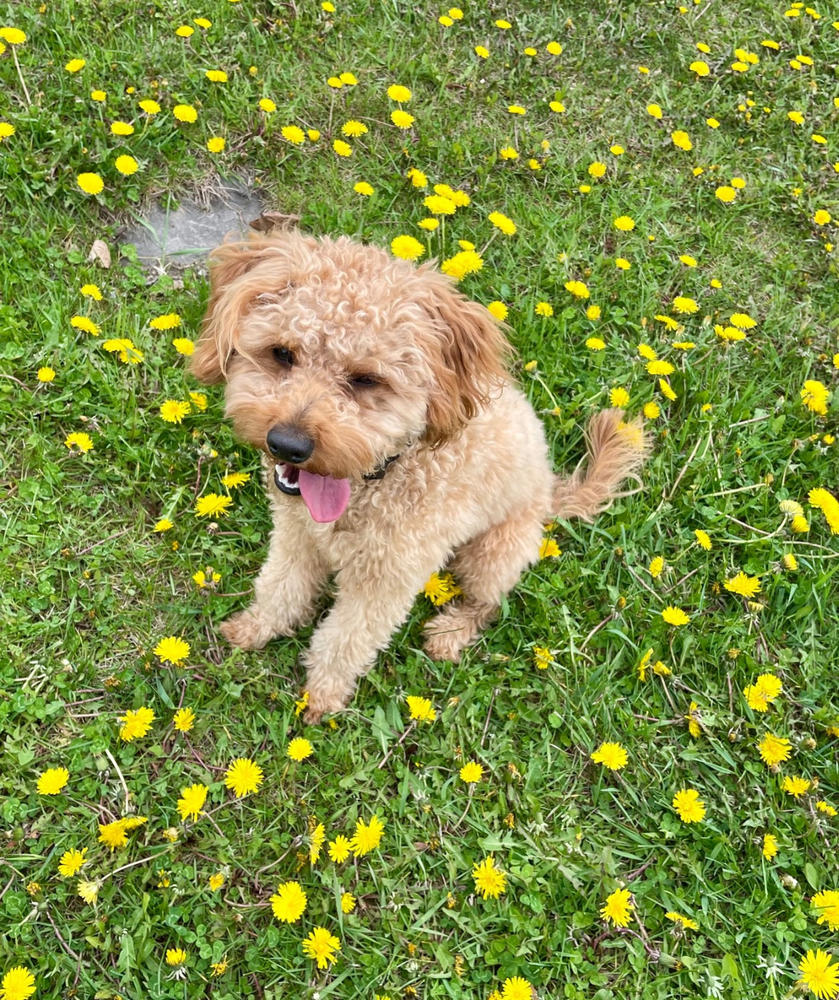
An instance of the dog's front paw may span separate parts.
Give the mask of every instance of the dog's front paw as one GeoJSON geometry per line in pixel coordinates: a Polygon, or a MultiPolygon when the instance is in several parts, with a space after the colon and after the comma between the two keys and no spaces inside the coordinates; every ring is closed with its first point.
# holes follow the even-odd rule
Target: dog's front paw
{"type": "Polygon", "coordinates": [[[226,639],[233,645],[243,649],[262,649],[274,636],[274,630],[269,627],[250,611],[247,610],[234,615],[221,624],[220,630],[226,639]]]}
{"type": "Polygon", "coordinates": [[[464,648],[468,643],[470,638],[465,630],[452,625],[447,625],[438,631],[431,625],[427,625],[423,648],[427,655],[433,660],[444,660],[458,663],[464,648]]]}
{"type": "Polygon", "coordinates": [[[352,691],[343,694],[333,688],[325,689],[314,689],[310,686],[308,690],[307,708],[303,718],[307,723],[318,724],[324,715],[337,713],[344,709],[350,700],[352,691]]]}

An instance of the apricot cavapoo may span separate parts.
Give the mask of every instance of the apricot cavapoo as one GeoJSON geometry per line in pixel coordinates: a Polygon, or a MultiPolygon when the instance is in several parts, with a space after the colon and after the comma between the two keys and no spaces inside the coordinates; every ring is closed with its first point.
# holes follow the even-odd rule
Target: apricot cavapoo
{"type": "Polygon", "coordinates": [[[502,599],[538,555],[544,523],[556,517],[591,519],[609,503],[625,478],[636,474],[644,458],[644,439],[639,424],[624,425],[620,409],[600,411],[589,422],[587,470],[562,478],[553,474],[541,421],[505,369],[511,347],[487,308],[467,299],[448,278],[428,265],[418,267],[347,238],[317,239],[292,230],[221,245],[211,256],[211,300],[190,367],[203,382],[226,381],[226,410],[238,435],[262,452],[273,524],[267,559],[256,580],[252,605],[223,623],[222,632],[232,644],[254,650],[312,620],[329,575],[334,574],[338,592],[331,609],[315,630],[306,657],[309,721],[346,707],[356,684],[408,614],[416,596],[433,572],[448,567],[464,593],[426,624],[424,647],[431,658],[454,661],[496,614],[502,599]]]}

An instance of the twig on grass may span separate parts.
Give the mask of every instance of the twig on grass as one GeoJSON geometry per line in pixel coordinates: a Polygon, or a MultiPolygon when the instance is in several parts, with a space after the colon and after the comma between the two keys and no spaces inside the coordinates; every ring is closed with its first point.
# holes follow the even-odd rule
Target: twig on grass
{"type": "Polygon", "coordinates": [[[399,740],[391,747],[388,750],[381,762],[377,765],[377,769],[381,769],[389,759],[393,753],[404,741],[408,736],[416,727],[416,720],[412,720],[409,726],[403,733],[399,740]]]}
{"type": "Polygon", "coordinates": [[[43,912],[51,925],[58,940],[65,952],[80,964],[82,963],[82,958],[72,950],[62,936],[50,913],[48,908],[44,907],[43,912]]]}
{"type": "Polygon", "coordinates": [[[128,812],[130,804],[130,795],[126,781],[120,769],[118,764],[108,748],[105,746],[104,751],[106,755],[115,769],[122,785],[125,796],[125,812],[128,812]]]}

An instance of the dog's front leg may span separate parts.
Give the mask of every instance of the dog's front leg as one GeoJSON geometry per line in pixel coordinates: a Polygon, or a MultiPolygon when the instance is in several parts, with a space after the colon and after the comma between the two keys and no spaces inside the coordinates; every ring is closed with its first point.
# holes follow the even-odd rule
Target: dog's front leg
{"type": "Polygon", "coordinates": [[[410,557],[402,560],[391,550],[387,566],[376,560],[363,559],[359,565],[343,569],[337,575],[338,593],[331,612],[315,631],[304,660],[307,671],[308,710],[307,721],[317,723],[323,714],[340,711],[349,702],[358,679],[372,667],[378,652],[386,648],[393,633],[407,617],[417,594],[433,572],[446,561],[447,551],[441,547],[439,552],[423,552],[423,564],[410,571],[405,567],[410,557]]]}
{"type": "Polygon", "coordinates": [[[327,568],[313,547],[294,537],[285,523],[277,519],[271,535],[268,556],[254,584],[254,600],[247,609],[228,618],[221,626],[221,632],[231,644],[246,649],[261,649],[272,639],[282,635],[291,635],[301,626],[311,620],[317,600],[327,579],[327,568]]]}

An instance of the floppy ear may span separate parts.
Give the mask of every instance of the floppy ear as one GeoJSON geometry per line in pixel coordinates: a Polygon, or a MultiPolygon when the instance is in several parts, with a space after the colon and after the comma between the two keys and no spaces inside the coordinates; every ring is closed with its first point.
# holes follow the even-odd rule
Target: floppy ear
{"type": "Polygon", "coordinates": [[[486,404],[507,379],[507,361],[513,350],[499,325],[485,307],[468,299],[443,274],[421,268],[421,300],[432,319],[433,333],[429,349],[435,381],[428,407],[425,440],[434,445],[441,443],[453,435],[486,404]]]}
{"type": "Polygon", "coordinates": [[[201,382],[214,383],[225,378],[228,361],[236,346],[239,322],[258,293],[277,290],[289,282],[291,248],[294,241],[304,242],[298,234],[290,233],[275,237],[255,235],[246,241],[224,243],[210,253],[210,295],[199,338],[190,362],[190,370],[201,382]],[[267,266],[250,281],[241,279],[262,263],[267,266]]]}

